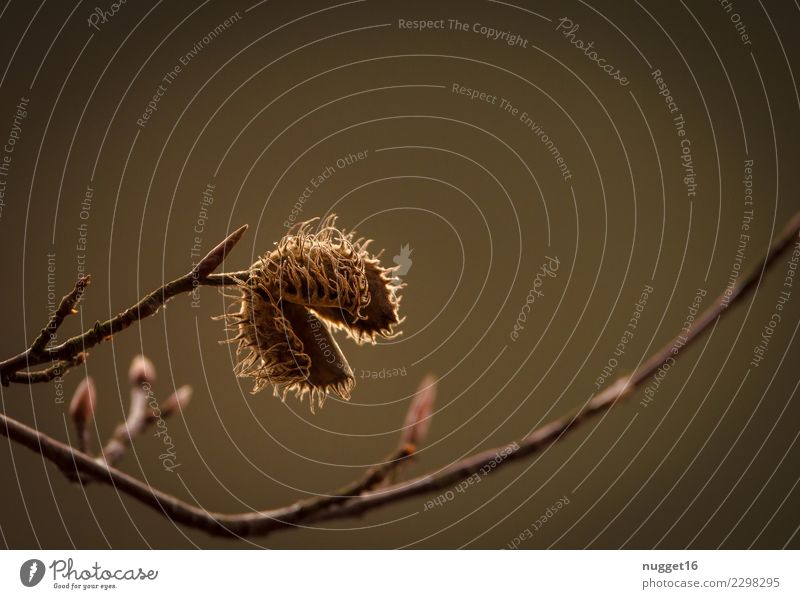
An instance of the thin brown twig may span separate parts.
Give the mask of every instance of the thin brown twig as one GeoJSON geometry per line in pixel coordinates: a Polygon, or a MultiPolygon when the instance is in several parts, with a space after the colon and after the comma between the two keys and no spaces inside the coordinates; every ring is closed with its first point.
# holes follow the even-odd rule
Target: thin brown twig
{"type": "Polygon", "coordinates": [[[286,508],[269,511],[235,514],[214,513],[187,503],[177,498],[154,488],[111,466],[0,413],[0,433],[38,453],[52,462],[73,481],[86,482],[85,477],[113,486],[117,491],[127,495],[155,509],[171,520],[219,536],[243,536],[260,535],[304,521],[320,511],[332,508],[378,486],[395,468],[411,455],[413,449],[407,446],[396,450],[385,462],[368,471],[362,479],[345,487],[331,496],[322,496],[298,502],[286,508]]]}
{"type": "Polygon", "coordinates": [[[80,300],[86,288],[90,284],[91,280],[90,275],[80,276],[72,291],[62,298],[56,310],[52,315],[47,325],[41,330],[39,335],[34,341],[30,348],[29,352],[34,355],[38,355],[42,351],[68,315],[73,315],[76,311],[76,307],[80,300]]]}
{"type": "Polygon", "coordinates": [[[36,338],[30,348],[0,363],[0,381],[4,385],[14,382],[29,384],[48,381],[62,373],[54,374],[51,368],[33,373],[21,373],[20,371],[45,363],[59,362],[65,370],[75,365],[74,361],[77,355],[107,339],[138,321],[153,315],[172,297],[193,291],[197,285],[223,285],[234,284],[234,275],[228,275],[209,280],[209,274],[220,265],[226,256],[244,234],[249,225],[243,225],[210,251],[191,271],[153,291],[131,307],[103,323],[98,322],[82,334],[71,338],[58,345],[47,347],[47,343],[52,337],[67,315],[73,312],[89,282],[88,276],[80,278],[71,292],[61,300],[59,307],[47,325],[36,338]]]}
{"type": "MultiPolygon", "coordinates": [[[[238,514],[215,513],[192,505],[147,485],[126,474],[6,416],[0,414],[0,433],[28,447],[56,464],[62,470],[75,472],[112,485],[119,491],[155,509],[174,522],[221,536],[255,536],[296,525],[360,515],[380,506],[445,488],[482,471],[495,472],[506,465],[533,454],[558,441],[585,422],[609,409],[631,393],[670,359],[678,356],[749,291],[759,284],[764,273],[775,265],[779,256],[795,243],[799,245],[800,213],[797,213],[782,231],[758,266],[719,296],[695,321],[688,333],[681,332],[646,361],[634,373],[620,377],[593,397],[587,404],[534,430],[520,442],[481,452],[441,469],[389,487],[373,490],[395,469],[387,467],[368,472],[362,480],[344,488],[345,493],[305,500],[283,508],[238,514]],[[498,455],[505,456],[501,461],[496,460],[498,455]]],[[[413,446],[402,446],[398,451],[412,452],[401,456],[397,453],[386,464],[400,464],[414,452],[413,446]]]]}
{"type": "Polygon", "coordinates": [[[236,286],[241,283],[246,281],[249,275],[249,271],[245,270],[243,271],[239,271],[226,273],[212,274],[207,276],[204,280],[202,284],[208,286],[236,286]]]}
{"type": "Polygon", "coordinates": [[[74,356],[65,360],[59,361],[47,368],[35,371],[19,372],[12,372],[7,375],[6,381],[11,382],[25,384],[33,384],[51,381],[64,375],[69,370],[85,362],[86,357],[88,356],[88,352],[79,352],[74,356]]]}

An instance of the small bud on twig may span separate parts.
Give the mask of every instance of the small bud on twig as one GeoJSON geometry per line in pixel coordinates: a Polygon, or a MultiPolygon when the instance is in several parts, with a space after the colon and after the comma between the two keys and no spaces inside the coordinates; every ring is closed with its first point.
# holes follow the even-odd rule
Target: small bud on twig
{"type": "Polygon", "coordinates": [[[165,418],[184,410],[189,403],[193,392],[191,385],[185,385],[179,388],[164,401],[160,406],[161,416],[165,418]]]}
{"type": "Polygon", "coordinates": [[[226,256],[238,242],[244,234],[249,225],[245,224],[230,235],[207,254],[196,266],[192,272],[199,278],[203,279],[213,272],[224,260],[226,256]]]}
{"type": "Polygon", "coordinates": [[[78,442],[80,450],[84,452],[87,451],[89,444],[89,436],[88,425],[92,422],[96,404],[96,393],[93,381],[90,377],[86,377],[81,382],[76,389],[70,402],[69,411],[70,417],[75,425],[78,436],[78,442]]]}
{"type": "Polygon", "coordinates": [[[143,355],[137,355],[132,361],[129,371],[129,381],[132,386],[141,386],[146,383],[151,385],[155,380],[155,368],[153,364],[148,358],[143,355]]]}
{"type": "Polygon", "coordinates": [[[125,421],[117,425],[112,436],[103,447],[101,455],[96,458],[96,462],[112,465],[122,459],[127,449],[144,430],[158,421],[184,409],[191,399],[192,389],[188,384],[180,387],[160,405],[155,405],[155,396],[151,388],[155,378],[155,369],[151,361],[143,355],[138,355],[133,359],[129,373],[131,385],[130,396],[130,406],[125,421]]]}
{"type": "Polygon", "coordinates": [[[71,400],[69,410],[70,416],[75,423],[85,426],[92,421],[96,403],[95,399],[96,395],[95,387],[91,377],[85,377],[78,386],[71,400]]]}
{"type": "Polygon", "coordinates": [[[62,298],[57,308],[52,314],[48,323],[38,336],[34,341],[30,349],[30,353],[35,356],[41,354],[67,316],[79,313],[76,307],[80,301],[85,290],[92,280],[90,275],[80,276],[75,285],[73,290],[62,298]]]}
{"type": "Polygon", "coordinates": [[[423,378],[407,412],[401,439],[401,446],[409,445],[416,449],[424,443],[429,429],[436,395],[436,380],[432,374],[428,374],[423,378]]]}

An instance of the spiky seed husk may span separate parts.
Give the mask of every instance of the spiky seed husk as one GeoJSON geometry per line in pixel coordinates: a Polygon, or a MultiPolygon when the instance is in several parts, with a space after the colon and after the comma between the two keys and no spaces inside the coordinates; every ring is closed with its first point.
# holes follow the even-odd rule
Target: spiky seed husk
{"type": "Polygon", "coordinates": [[[285,302],[283,306],[284,314],[297,338],[301,342],[304,353],[309,362],[307,376],[286,389],[295,391],[302,398],[307,392],[310,396],[311,408],[317,403],[322,408],[327,394],[331,393],[348,401],[355,382],[353,372],[332,335],[328,326],[303,306],[285,302]]]}
{"type": "Polygon", "coordinates": [[[367,342],[375,344],[377,337],[391,338],[394,334],[394,327],[401,323],[398,313],[400,297],[396,293],[405,284],[395,285],[391,275],[393,268],[383,268],[378,258],[363,258],[364,269],[367,280],[370,301],[362,311],[360,318],[343,307],[322,307],[313,309],[320,316],[338,328],[343,328],[353,340],[360,344],[367,342]]]}
{"type": "Polygon", "coordinates": [[[236,342],[240,359],[235,368],[236,375],[254,378],[254,394],[270,382],[281,398],[291,391],[302,398],[309,394],[312,412],[315,404],[322,405],[329,392],[347,400],[356,382],[351,369],[331,333],[331,328],[344,328],[358,343],[392,335],[394,326],[399,324],[397,286],[392,284],[391,270],[381,267],[379,257],[370,255],[366,249],[369,242],[336,228],[334,214],[322,221],[316,231],[312,230],[313,220],[297,224],[276,245],[276,249],[266,254],[251,267],[249,279],[241,285],[232,310],[224,315],[229,329],[237,334],[229,341],[236,342]]]}
{"type": "Polygon", "coordinates": [[[238,333],[230,341],[238,341],[237,352],[243,356],[234,369],[238,376],[255,378],[253,393],[257,392],[268,383],[278,386],[283,386],[306,376],[310,365],[310,360],[302,351],[302,345],[294,333],[287,319],[283,316],[279,298],[274,296],[270,288],[270,282],[261,278],[257,272],[252,272],[250,278],[240,289],[239,312],[227,315],[229,327],[238,333]]]}

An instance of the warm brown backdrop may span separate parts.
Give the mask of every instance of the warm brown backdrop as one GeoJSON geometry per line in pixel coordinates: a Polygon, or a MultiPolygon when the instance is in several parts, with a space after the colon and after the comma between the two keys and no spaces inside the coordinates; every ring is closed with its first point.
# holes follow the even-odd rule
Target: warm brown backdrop
{"type": "MultiPolygon", "coordinates": [[[[730,17],[717,3],[480,2],[269,2],[250,2],[127,3],[96,32],[86,21],[98,5],[12,2],[0,17],[3,64],[0,139],[4,142],[21,96],[31,98],[12,161],[0,223],[3,254],[2,357],[20,351],[47,319],[47,253],[55,253],[55,282],[59,298],[76,279],[78,226],[87,223],[86,268],[94,280],[80,312],[62,331],[71,334],[130,305],[140,295],[187,270],[204,188],[217,185],[202,236],[203,251],[243,222],[252,228],[228,262],[232,270],[246,265],[279,238],[296,199],[311,178],[341,157],[367,149],[367,158],[334,173],[304,204],[301,219],[337,212],[342,225],[374,238],[390,262],[404,243],[414,248],[403,304],[405,336],[374,348],[341,343],[355,371],[402,368],[406,375],[380,381],[360,380],[350,405],[332,401],[313,417],[305,404],[249,394],[248,382],[233,378],[230,346],[219,345],[223,300],[215,290],[204,289],[198,309],[181,297],[155,317],[93,351],[85,371],[96,379],[100,395],[98,426],[104,438],[122,417],[130,358],[144,350],[160,369],[156,392],[164,398],[177,384],[192,383],[196,393],[186,418],[169,421],[180,463],[179,477],[161,468],[159,439],[141,437],[121,468],[170,493],[221,512],[273,507],[340,486],[393,449],[410,395],[427,371],[439,375],[439,401],[429,444],[407,476],[524,435],[531,427],[588,399],[646,283],[655,289],[615,374],[630,368],[679,329],[698,286],[714,295],[725,285],[734,262],[743,210],[743,160],[754,159],[754,217],[744,264],[752,266],[779,226],[797,209],[798,97],[790,69],[798,66],[797,9],[791,2],[735,3],[752,43],[742,44],[730,17]],[[699,187],[695,199],[686,198],[677,136],[650,72],[660,68],[686,120],[699,187]],[[539,122],[565,158],[574,177],[565,183],[544,145],[522,122],[498,107],[451,93],[453,82],[504,98],[539,122]],[[528,48],[512,47],[471,32],[399,30],[398,19],[456,19],[522,35],[528,48]],[[169,86],[144,129],[136,124],[162,79],[205,35],[238,10],[241,18],[198,53],[169,86]],[[631,79],[626,88],[613,81],[555,30],[562,15],[581,25],[575,39],[594,40],[598,52],[631,79]],[[548,279],[518,342],[508,336],[546,254],[560,258],[558,277],[548,279]],[[80,219],[87,184],[95,189],[88,220],[80,219]]],[[[96,484],[82,491],[34,453],[1,440],[0,538],[7,548],[282,547],[286,548],[505,547],[565,494],[571,501],[521,547],[799,547],[798,484],[798,282],[760,367],[746,370],[786,275],[783,265],[671,371],[646,410],[633,400],[541,455],[483,480],[441,507],[424,512],[425,498],[409,500],[359,518],[237,543],[174,526],[151,511],[96,484]]],[[[53,385],[2,388],[3,411],[63,440],[66,404],[57,404],[53,385]]],[[[68,397],[84,373],[74,371],[63,382],[68,397]]]]}

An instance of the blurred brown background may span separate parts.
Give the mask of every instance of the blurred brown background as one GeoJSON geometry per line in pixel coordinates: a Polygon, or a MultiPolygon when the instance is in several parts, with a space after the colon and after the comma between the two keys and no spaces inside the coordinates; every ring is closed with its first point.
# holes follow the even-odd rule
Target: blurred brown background
{"type": "MultiPolygon", "coordinates": [[[[94,279],[79,312],[60,331],[63,338],[117,313],[154,288],[190,269],[195,234],[204,253],[242,222],[252,227],[225,267],[241,269],[280,238],[300,193],[331,164],[335,172],[300,206],[299,220],[336,212],[342,225],[374,239],[389,265],[405,243],[413,249],[403,302],[404,336],[374,347],[340,343],[359,379],[351,403],[331,401],[313,417],[304,403],[249,393],[250,382],[233,377],[231,346],[221,345],[223,296],[204,288],[197,308],[186,297],[93,351],[86,367],[69,373],[62,386],[67,400],[83,375],[93,376],[99,389],[98,431],[105,440],[127,407],[127,370],[132,356],[144,351],[159,368],[155,393],[164,399],[178,384],[191,383],[196,393],[184,417],[168,421],[181,466],[173,473],[161,468],[161,441],[145,433],[120,467],[163,490],[216,511],[234,512],[273,507],[339,487],[393,450],[410,397],[426,372],[438,375],[439,400],[427,447],[403,477],[444,466],[459,457],[522,437],[533,427],[587,401],[620,340],[646,284],[654,289],[613,376],[631,369],[680,329],[698,288],[708,291],[703,307],[724,287],[735,262],[744,212],[744,160],[753,159],[753,219],[743,265],[753,267],[782,223],[797,209],[798,97],[792,74],[800,51],[795,37],[800,14],[791,2],[737,3],[729,13],[717,3],[271,2],[126,3],[110,16],[110,3],[8,3],[0,17],[3,64],[0,140],[10,137],[21,98],[29,99],[10,164],[0,222],[3,256],[3,358],[23,349],[47,320],[48,254],[53,254],[56,298],[71,288],[82,260],[94,279]],[[651,73],[659,68],[686,124],[698,190],[688,198],[679,137],[651,73]],[[546,278],[518,341],[509,336],[546,255],[560,260],[556,276],[546,278]],[[631,81],[623,87],[569,41],[586,41],[631,81]],[[543,140],[520,117],[525,111],[553,142],[573,175],[566,181],[543,140]],[[442,20],[444,29],[417,31],[401,28],[399,20],[442,20]],[[517,46],[483,36],[481,26],[522,36],[517,46]],[[494,104],[452,92],[454,83],[497,97],[494,104]],[[568,40],[558,28],[562,16],[580,26],[568,40]],[[365,374],[400,368],[401,376],[372,380],[365,374]],[[361,151],[367,157],[339,168],[335,161],[361,151]],[[136,124],[163,85],[150,120],[136,124]],[[213,203],[204,207],[202,193],[213,183],[213,203]],[[450,18],[468,24],[467,31],[450,29],[450,18]]],[[[1,439],[0,537],[5,547],[158,548],[274,548],[505,547],[521,536],[520,548],[800,547],[798,510],[798,281],[759,367],[748,366],[787,276],[785,262],[672,368],[647,408],[640,406],[643,392],[539,456],[504,468],[434,509],[424,510],[426,496],[353,518],[236,542],[179,527],[106,486],[75,487],[39,455],[1,439]],[[570,502],[535,531],[534,524],[564,495],[570,502]]],[[[54,384],[0,389],[5,413],[65,441],[66,403],[59,403],[54,384]]]]}

